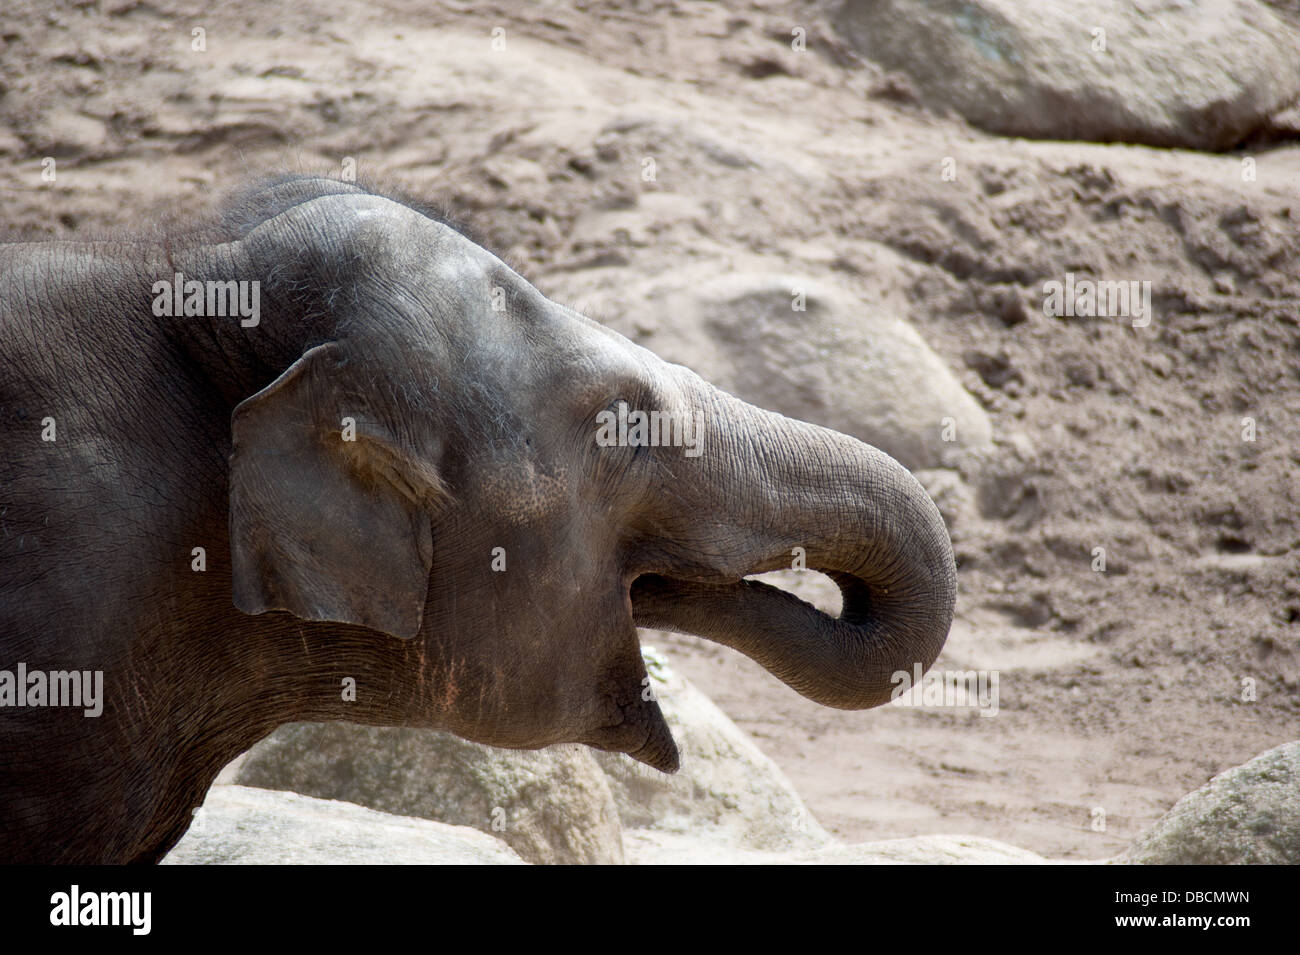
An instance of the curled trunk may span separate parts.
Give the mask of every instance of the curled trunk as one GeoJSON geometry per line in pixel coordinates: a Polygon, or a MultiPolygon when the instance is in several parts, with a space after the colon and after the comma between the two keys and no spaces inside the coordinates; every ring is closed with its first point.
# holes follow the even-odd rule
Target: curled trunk
{"type": "MultiPolygon", "coordinates": [[[[891,457],[848,436],[755,409],[716,392],[714,413],[744,415],[750,422],[745,432],[763,436],[739,446],[712,446],[718,457],[713,467],[733,469],[733,477],[705,483],[728,489],[733,513],[744,486],[745,514],[734,514],[735,526],[752,527],[722,573],[684,577],[645,573],[632,584],[632,602],[638,626],[697,634],[745,653],[800,693],[821,704],[846,709],[869,708],[889,701],[901,670],[911,676],[917,664],[927,669],[944,647],[955,604],[956,578],[951,542],[939,512],[917,480],[891,457]],[[843,594],[843,612],[835,618],[789,593],[744,575],[790,567],[793,547],[805,548],[808,569],[824,572],[838,584],[843,594]]],[[[726,511],[725,500],[712,503],[726,511]]]]}

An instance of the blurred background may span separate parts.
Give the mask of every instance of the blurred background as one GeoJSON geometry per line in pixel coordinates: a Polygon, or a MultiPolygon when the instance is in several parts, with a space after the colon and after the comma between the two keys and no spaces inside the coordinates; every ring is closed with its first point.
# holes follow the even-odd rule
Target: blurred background
{"type": "MultiPolygon", "coordinates": [[[[540,289],[751,402],[853,434],[891,452],[919,475],[947,519],[959,563],[959,614],[939,668],[999,671],[998,715],[932,707],[840,713],[806,702],[741,655],[684,636],[643,635],[773,758],[828,833],[847,842],[953,831],[988,836],[1056,858],[1110,857],[1208,777],[1300,734],[1300,2],[1169,3],[850,0],[715,3],[692,0],[491,3],[229,0],[218,5],[182,0],[6,0],[0,22],[0,220],[11,238],[109,238],[201,212],[256,176],[297,170],[398,186],[448,210],[540,289]],[[1122,281],[1150,296],[1146,316],[1050,307],[1049,286],[1122,281]]],[[[837,597],[828,580],[789,573],[783,582],[832,610],[837,597]]]]}

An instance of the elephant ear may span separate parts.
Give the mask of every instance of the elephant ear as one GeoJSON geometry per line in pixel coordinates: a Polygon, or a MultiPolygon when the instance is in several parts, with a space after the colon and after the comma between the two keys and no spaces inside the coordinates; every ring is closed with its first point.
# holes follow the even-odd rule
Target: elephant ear
{"type": "Polygon", "coordinates": [[[232,415],[233,448],[230,473],[230,528],[234,604],[247,614],[283,609],[303,619],[356,624],[406,639],[415,637],[421,624],[432,560],[431,505],[442,489],[435,469],[393,438],[362,405],[364,400],[344,393],[344,358],[336,342],[311,348],[268,387],[243,401],[232,415]],[[347,416],[355,421],[355,435],[343,420],[347,416]]]}

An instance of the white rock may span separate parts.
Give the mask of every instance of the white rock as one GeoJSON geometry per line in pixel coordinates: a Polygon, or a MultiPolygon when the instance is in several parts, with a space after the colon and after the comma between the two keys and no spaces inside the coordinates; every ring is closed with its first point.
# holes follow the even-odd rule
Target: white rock
{"type": "Polygon", "coordinates": [[[603,321],[672,362],[686,365],[716,386],[752,404],[849,434],[884,450],[912,470],[945,466],[954,451],[989,448],[992,430],[987,414],[910,325],[830,278],[784,273],[783,262],[747,255],[737,268],[709,260],[644,280],[621,268],[585,280],[601,286],[579,290],[576,283],[552,282],[570,297],[592,304],[603,321]]]}
{"type": "Polygon", "coordinates": [[[785,852],[767,852],[743,849],[688,836],[641,830],[627,835],[626,842],[629,860],[642,865],[673,864],[700,865],[722,864],[839,865],[907,864],[922,865],[1041,865],[1053,863],[1033,852],[983,837],[954,835],[933,835],[848,845],[835,844],[816,849],[785,852]]]}
{"type": "Polygon", "coordinates": [[[1292,742],[1267,751],[1244,764],[1217,775],[1203,787],[1181,798],[1170,811],[1140,836],[1116,861],[1125,863],[1217,865],[1240,864],[1300,864],[1300,742],[1292,742]]]}
{"type": "Polygon", "coordinates": [[[1129,0],[1075,0],[1069,3],[1025,3],[1020,0],[845,0],[835,15],[838,28],[866,58],[910,76],[925,103],[954,109],[973,124],[997,133],[1035,138],[1125,142],[1214,150],[1232,147],[1300,94],[1300,33],[1255,0],[1210,0],[1134,3],[1129,0]]]}
{"type": "Polygon", "coordinates": [[[232,786],[213,785],[188,832],[164,860],[162,864],[488,864],[501,865],[522,864],[522,860],[502,842],[474,830],[425,820],[394,816],[347,803],[321,800],[291,793],[232,786]]]}
{"type": "Polygon", "coordinates": [[[327,799],[343,800],[398,815],[419,817],[474,828],[503,840],[530,863],[621,863],[623,859],[618,813],[610,788],[591,752],[581,746],[557,746],[538,751],[502,750],[466,741],[447,733],[405,728],[381,728],[341,723],[301,723],[281,727],[247,753],[233,777],[240,785],[292,791],[327,799]]]}

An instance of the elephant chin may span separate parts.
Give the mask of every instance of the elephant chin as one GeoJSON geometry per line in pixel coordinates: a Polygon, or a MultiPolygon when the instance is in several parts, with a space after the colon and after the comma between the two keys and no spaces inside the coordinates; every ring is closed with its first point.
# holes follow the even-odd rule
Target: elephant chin
{"type": "Polygon", "coordinates": [[[668,774],[676,773],[680,766],[680,758],[677,746],[666,723],[660,714],[659,723],[646,738],[645,742],[626,754],[652,768],[668,774]]]}
{"type": "Polygon", "coordinates": [[[652,768],[668,774],[675,773],[680,767],[679,751],[657,701],[653,699],[645,700],[638,694],[630,703],[615,704],[617,715],[613,723],[603,727],[587,738],[580,741],[601,750],[623,753],[652,768]]]}

